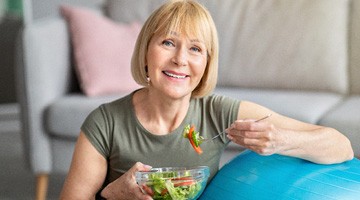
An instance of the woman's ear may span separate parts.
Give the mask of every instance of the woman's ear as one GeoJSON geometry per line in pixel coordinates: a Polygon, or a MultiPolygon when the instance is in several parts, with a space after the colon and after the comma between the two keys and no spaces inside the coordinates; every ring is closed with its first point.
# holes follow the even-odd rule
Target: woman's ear
{"type": "Polygon", "coordinates": [[[148,87],[150,85],[150,81],[151,81],[149,76],[148,75],[148,67],[146,64],[145,68],[146,76],[146,80],[148,87]]]}

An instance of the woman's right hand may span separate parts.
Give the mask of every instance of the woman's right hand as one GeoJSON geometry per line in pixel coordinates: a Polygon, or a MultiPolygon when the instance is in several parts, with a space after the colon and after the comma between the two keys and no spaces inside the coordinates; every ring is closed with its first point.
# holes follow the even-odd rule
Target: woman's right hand
{"type": "Polygon", "coordinates": [[[142,163],[138,162],[124,174],[114,181],[109,184],[102,190],[101,195],[103,197],[109,200],[152,200],[152,197],[142,192],[139,186],[136,182],[135,177],[135,172],[140,171],[146,171],[151,169],[151,166],[145,165],[142,163]]]}

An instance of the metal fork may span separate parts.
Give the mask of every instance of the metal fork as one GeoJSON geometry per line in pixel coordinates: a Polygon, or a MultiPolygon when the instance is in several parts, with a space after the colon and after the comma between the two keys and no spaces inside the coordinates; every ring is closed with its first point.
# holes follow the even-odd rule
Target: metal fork
{"type": "MultiPolygon", "coordinates": [[[[209,139],[210,138],[203,138],[201,139],[200,137],[200,139],[202,143],[213,140],[220,136],[221,135],[225,134],[227,132],[223,131],[222,132],[215,136],[209,139]]],[[[272,115],[271,113],[261,118],[256,120],[255,122],[258,122],[266,119],[272,115]]]]}

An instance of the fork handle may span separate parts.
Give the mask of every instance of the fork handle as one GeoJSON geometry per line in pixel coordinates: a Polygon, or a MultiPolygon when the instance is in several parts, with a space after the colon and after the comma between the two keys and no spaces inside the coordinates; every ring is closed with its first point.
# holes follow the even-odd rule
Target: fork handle
{"type": "Polygon", "coordinates": [[[224,131],[215,136],[210,139],[213,140],[220,136],[221,135],[227,133],[224,131]]]}
{"type": "MultiPolygon", "coordinates": [[[[256,120],[255,122],[258,122],[263,120],[271,116],[272,114],[271,113],[267,115],[266,116],[256,120]]],[[[223,132],[222,132],[215,136],[210,139],[213,140],[220,136],[221,135],[222,135],[226,133],[224,130],[223,132]]]]}
{"type": "Polygon", "coordinates": [[[271,113],[266,116],[255,121],[256,122],[258,122],[263,120],[271,116],[272,114],[271,113]]]}

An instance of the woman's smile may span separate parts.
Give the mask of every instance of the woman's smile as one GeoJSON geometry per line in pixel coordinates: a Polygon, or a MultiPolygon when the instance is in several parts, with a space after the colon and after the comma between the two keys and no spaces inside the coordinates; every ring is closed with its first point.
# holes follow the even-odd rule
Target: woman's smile
{"type": "Polygon", "coordinates": [[[183,73],[178,73],[171,71],[162,71],[163,73],[164,74],[169,77],[177,79],[185,79],[190,76],[183,73]]]}

